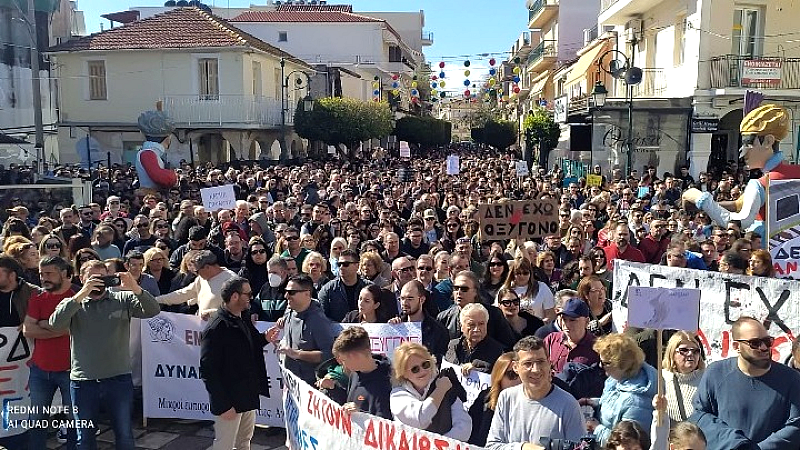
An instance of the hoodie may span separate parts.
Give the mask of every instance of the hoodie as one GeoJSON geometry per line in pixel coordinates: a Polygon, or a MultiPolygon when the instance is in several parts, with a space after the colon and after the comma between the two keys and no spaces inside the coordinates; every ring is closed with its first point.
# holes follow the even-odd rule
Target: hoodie
{"type": "Polygon", "coordinates": [[[376,368],[370,372],[353,372],[350,377],[348,389],[347,402],[354,402],[360,411],[364,412],[390,420],[393,418],[390,408],[390,395],[392,390],[391,375],[391,363],[385,355],[372,354],[373,358],[377,364],[376,368]]]}
{"type": "Polygon", "coordinates": [[[258,224],[261,230],[261,236],[266,243],[274,242],[276,238],[272,230],[271,230],[269,222],[265,214],[261,212],[259,212],[250,216],[248,220],[250,222],[254,222],[258,224]]]}
{"type": "Polygon", "coordinates": [[[653,410],[651,401],[657,392],[657,370],[645,362],[637,375],[629,379],[619,380],[610,377],[606,380],[604,390],[599,402],[600,407],[596,414],[599,424],[595,429],[594,433],[601,447],[605,445],[614,426],[621,420],[630,420],[638,422],[644,429],[648,429],[652,421],[653,410]]]}

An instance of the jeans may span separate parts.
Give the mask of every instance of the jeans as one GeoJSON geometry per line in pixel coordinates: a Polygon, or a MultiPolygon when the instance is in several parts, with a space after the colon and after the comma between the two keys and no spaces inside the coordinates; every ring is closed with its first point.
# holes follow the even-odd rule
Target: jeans
{"type": "MultiPolygon", "coordinates": [[[[71,405],[69,371],[57,372],[44,371],[32,363],[30,367],[29,385],[31,405],[34,411],[30,414],[30,420],[48,420],[48,414],[44,413],[44,409],[51,406],[56,389],[59,389],[61,393],[62,405],[69,409],[71,405]]],[[[29,431],[31,449],[46,449],[47,429],[38,427],[29,431]]],[[[67,440],[66,449],[71,450],[76,450],[77,434],[75,428],[69,427],[67,431],[67,440]]],[[[66,419],[71,420],[71,414],[66,419]]]]}
{"type": "MultiPolygon", "coordinates": [[[[97,450],[95,430],[98,425],[100,404],[110,417],[115,437],[115,450],[134,450],[135,445],[132,430],[133,386],[131,373],[100,380],[71,380],[71,392],[76,420],[81,421],[92,421],[91,427],[85,428],[78,428],[78,450],[97,450]]],[[[79,425],[89,425],[85,422],[79,422],[79,425]]]]}

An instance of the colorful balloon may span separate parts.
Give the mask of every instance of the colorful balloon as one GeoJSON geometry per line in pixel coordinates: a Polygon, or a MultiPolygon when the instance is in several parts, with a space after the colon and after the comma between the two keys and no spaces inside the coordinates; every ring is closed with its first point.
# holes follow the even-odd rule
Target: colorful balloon
{"type": "Polygon", "coordinates": [[[439,86],[442,88],[444,88],[446,86],[446,82],[443,80],[439,82],[439,86]]]}
{"type": "Polygon", "coordinates": [[[468,89],[464,91],[464,95],[465,97],[469,97],[471,94],[470,89],[469,91],[468,89]]]}
{"type": "Polygon", "coordinates": [[[513,91],[515,94],[519,94],[521,90],[518,86],[514,88],[513,91]]]}
{"type": "Polygon", "coordinates": [[[496,83],[496,79],[492,78],[490,78],[488,82],[489,86],[494,86],[496,83]]]}
{"type": "Polygon", "coordinates": [[[516,57],[515,59],[514,57],[514,62],[515,64],[519,64],[521,61],[520,57],[516,57]]]}
{"type": "Polygon", "coordinates": [[[380,77],[376,75],[377,76],[374,76],[373,80],[375,81],[379,81],[380,79],[380,77]]]}
{"type": "Polygon", "coordinates": [[[463,83],[465,87],[466,86],[469,87],[471,83],[470,80],[466,79],[463,83]]]}
{"type": "Polygon", "coordinates": [[[464,61],[464,65],[465,67],[469,67],[471,64],[469,60],[465,60],[467,61],[464,61]]]}
{"type": "Polygon", "coordinates": [[[392,92],[395,96],[399,95],[400,91],[398,89],[394,89],[392,92]]]}
{"type": "Polygon", "coordinates": [[[418,90],[414,89],[411,91],[411,95],[414,97],[417,97],[419,94],[418,90]]]}
{"type": "Polygon", "coordinates": [[[496,75],[497,71],[495,68],[491,68],[489,71],[489,74],[492,76],[496,75]]]}
{"type": "Polygon", "coordinates": [[[379,88],[381,83],[376,81],[372,83],[372,87],[375,88],[379,88]]]}
{"type": "Polygon", "coordinates": [[[373,91],[373,95],[378,96],[380,95],[380,90],[377,90],[377,89],[373,91]]]}
{"type": "Polygon", "coordinates": [[[418,86],[418,85],[417,81],[412,81],[411,86],[413,88],[417,88],[418,86]]]}
{"type": "Polygon", "coordinates": [[[441,73],[440,71],[439,78],[443,78],[441,79],[445,78],[445,73],[443,70],[441,73]]]}
{"type": "Polygon", "coordinates": [[[436,87],[437,89],[438,84],[436,82],[432,82],[431,85],[431,87],[435,89],[436,87]]]}
{"type": "Polygon", "coordinates": [[[446,98],[446,92],[443,91],[439,93],[440,97],[441,98],[446,98]]]}
{"type": "Polygon", "coordinates": [[[432,89],[431,92],[431,96],[435,96],[438,95],[438,91],[436,89],[432,89]]]}
{"type": "Polygon", "coordinates": [[[521,68],[519,67],[514,67],[513,69],[513,73],[517,75],[521,73],[521,68]]]}
{"type": "Polygon", "coordinates": [[[494,66],[496,64],[496,60],[493,58],[492,57],[489,61],[490,66],[494,66]]]}
{"type": "Polygon", "coordinates": [[[444,63],[443,61],[439,63],[439,68],[444,68],[445,66],[445,61],[444,63]]]}
{"type": "Polygon", "coordinates": [[[399,79],[399,75],[397,74],[393,74],[392,76],[392,80],[397,80],[399,79]]]}
{"type": "Polygon", "coordinates": [[[520,78],[519,76],[515,76],[513,79],[514,83],[518,83],[520,82],[520,78]]]}
{"type": "Polygon", "coordinates": [[[395,81],[395,82],[392,83],[392,88],[394,89],[398,89],[399,87],[399,83],[395,81]]]}
{"type": "Polygon", "coordinates": [[[464,73],[465,77],[468,77],[470,74],[471,73],[470,70],[465,70],[464,73]]]}
{"type": "Polygon", "coordinates": [[[435,75],[434,75],[430,78],[433,80],[437,80],[439,78],[435,75]]]}

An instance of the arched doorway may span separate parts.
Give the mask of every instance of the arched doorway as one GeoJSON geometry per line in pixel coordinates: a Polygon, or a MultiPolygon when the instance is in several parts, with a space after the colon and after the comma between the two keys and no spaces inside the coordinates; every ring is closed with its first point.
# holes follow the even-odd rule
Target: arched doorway
{"type": "Polygon", "coordinates": [[[743,164],[739,159],[739,149],[741,146],[741,138],[739,133],[739,129],[743,116],[743,110],[741,108],[730,111],[720,119],[718,130],[713,133],[711,141],[711,151],[707,171],[713,174],[713,176],[718,178],[724,170],[727,170],[729,161],[734,161],[743,164]]]}
{"type": "Polygon", "coordinates": [[[276,141],[275,139],[270,147],[270,160],[280,160],[281,150],[280,140],[276,139],[276,141]]]}
{"type": "Polygon", "coordinates": [[[248,152],[248,159],[251,160],[256,160],[260,158],[261,152],[262,152],[260,143],[258,141],[254,140],[250,145],[248,152]]]}

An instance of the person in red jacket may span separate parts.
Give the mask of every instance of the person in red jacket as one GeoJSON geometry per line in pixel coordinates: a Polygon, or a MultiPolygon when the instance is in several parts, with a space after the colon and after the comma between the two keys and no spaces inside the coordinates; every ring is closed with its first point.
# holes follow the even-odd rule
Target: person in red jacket
{"type": "Polygon", "coordinates": [[[178,179],[175,171],[165,167],[166,150],[170,147],[171,136],[175,128],[174,122],[163,111],[157,110],[155,111],[147,111],[141,114],[138,119],[138,127],[145,136],[145,141],[137,155],[135,163],[141,189],[145,192],[151,192],[155,190],[167,189],[177,184],[178,179]]]}
{"type": "Polygon", "coordinates": [[[608,271],[613,269],[613,261],[616,259],[645,263],[644,255],[637,249],[630,245],[630,231],[626,223],[619,223],[615,229],[614,238],[610,244],[603,249],[606,255],[608,271]]]}

